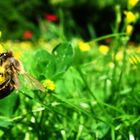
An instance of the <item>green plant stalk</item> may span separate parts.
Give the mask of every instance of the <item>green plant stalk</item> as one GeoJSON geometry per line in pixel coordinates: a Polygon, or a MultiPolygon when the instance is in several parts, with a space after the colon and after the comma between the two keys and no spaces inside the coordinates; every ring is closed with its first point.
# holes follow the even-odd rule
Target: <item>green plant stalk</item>
{"type": "MultiPolygon", "coordinates": [[[[42,103],[42,101],[38,99],[33,98],[35,99],[34,100],[42,105],[42,107],[46,108],[44,110],[46,109],[47,110],[51,112],[55,112],[57,114],[62,115],[60,116],[66,117],[64,114],[57,111],[52,108],[50,108],[47,106],[51,104],[51,103],[46,105],[45,103],[42,103]]],[[[21,93],[30,99],[33,99],[25,93],[23,93],[25,92],[20,90],[21,93]]]]}
{"type": "Polygon", "coordinates": [[[111,139],[114,140],[115,140],[115,130],[113,126],[111,129],[111,139]]]}
{"type": "MultiPolygon", "coordinates": [[[[61,115],[61,116],[66,118],[67,116],[57,111],[52,108],[48,107],[45,103],[44,105],[40,100],[34,99],[43,106],[41,107],[45,107],[44,108],[43,110],[42,109],[36,110],[34,110],[25,114],[23,114],[12,119],[12,121],[15,121],[24,119],[26,115],[27,115],[32,112],[33,113],[34,112],[38,112],[39,110],[39,112],[44,110],[47,110],[54,113],[54,112],[59,115],[61,115]]],[[[77,112],[81,112],[89,117],[91,117],[89,112],[85,110],[79,108],[71,103],[69,103],[64,100],[60,97],[56,96],[58,95],[52,94],[52,96],[62,101],[67,104],[71,107],[75,109],[77,112]]],[[[96,120],[106,123],[107,123],[107,122],[101,119],[96,117],[97,116],[94,116],[96,120]]],[[[26,95],[28,94],[25,94],[23,91],[19,91],[23,93],[21,94],[23,94],[30,99],[32,98],[26,95]]],[[[70,121],[72,121],[71,119],[70,121]]]]}
{"type": "MultiPolygon", "coordinates": [[[[32,115],[35,119],[35,123],[34,127],[32,127],[34,131],[35,131],[38,138],[39,139],[41,139],[42,136],[40,127],[38,122],[37,119],[38,116],[34,115],[33,111],[29,112],[31,113],[31,117],[32,115]]],[[[37,113],[37,115],[38,115],[38,114],[37,113]]]]}
{"type": "MultiPolygon", "coordinates": [[[[130,39],[130,35],[126,34],[127,35],[123,38],[125,39],[123,42],[123,47],[124,45],[123,52],[123,63],[122,70],[120,74],[120,76],[118,82],[119,83],[121,83],[123,76],[124,70],[125,72],[126,64],[126,58],[127,54],[126,50],[128,46],[128,42],[130,39]]],[[[121,31],[124,32],[125,32],[126,28],[128,24],[125,20],[121,31]]],[[[119,84],[118,83],[118,85],[119,85],[119,84]]]]}
{"type": "Polygon", "coordinates": [[[60,23],[61,27],[60,34],[60,39],[61,37],[62,41],[66,41],[65,33],[64,26],[65,24],[64,19],[64,15],[62,9],[59,9],[60,23]]]}
{"type": "Polygon", "coordinates": [[[78,132],[76,138],[76,140],[79,140],[80,139],[80,135],[81,135],[83,129],[83,125],[80,124],[79,127],[78,132]]]}
{"type": "Polygon", "coordinates": [[[91,23],[88,23],[87,27],[88,29],[88,31],[91,37],[92,38],[96,37],[95,33],[94,28],[91,23]]]}
{"type": "MultiPolygon", "coordinates": [[[[82,72],[80,68],[78,67],[77,66],[77,70],[81,76],[81,77],[83,80],[87,88],[87,89],[91,95],[95,100],[99,106],[100,108],[104,113],[104,116],[105,114],[107,118],[108,116],[107,112],[104,108],[103,102],[99,101],[91,90],[82,72]]],[[[106,123],[110,126],[112,126],[111,122],[104,122],[106,123]]]]}
{"type": "MultiPolygon", "coordinates": [[[[115,58],[118,51],[119,44],[118,43],[118,37],[116,37],[115,42],[115,46],[116,44],[114,51],[113,60],[112,60],[114,64],[114,67],[112,72],[112,76],[111,80],[112,78],[111,82],[112,80],[111,84],[112,82],[111,89],[111,94],[112,92],[111,97],[110,99],[111,101],[114,96],[116,92],[116,75],[117,77],[116,73],[118,65],[117,66],[116,58],[115,58]]],[[[120,83],[119,82],[119,84],[120,84],[120,83]]]]}
{"type": "MultiPolygon", "coordinates": [[[[117,78],[116,80],[117,74],[116,76],[117,72],[116,74],[117,66],[116,58],[115,58],[117,53],[120,46],[120,38],[119,31],[121,20],[121,14],[120,7],[118,4],[115,8],[115,11],[116,17],[114,31],[115,34],[119,34],[115,36],[115,46],[114,50],[112,47],[112,51],[114,52],[113,58],[114,68],[112,72],[113,73],[112,76],[112,83],[111,90],[111,94],[109,98],[110,101],[109,102],[113,100],[111,99],[114,99],[116,95],[115,93],[117,92],[115,91],[118,90],[118,86],[116,90],[116,83],[117,78]]],[[[124,31],[123,34],[124,32],[124,36],[127,35],[124,31]]],[[[119,83],[118,83],[119,85],[121,84],[119,83]]]]}
{"type": "Polygon", "coordinates": [[[87,82],[81,70],[81,68],[77,67],[77,71],[78,71],[83,81],[86,86],[88,91],[89,91],[90,94],[95,100],[99,105],[102,109],[102,105],[98,100],[94,94],[89,87],[87,82]]]}
{"type": "Polygon", "coordinates": [[[126,54],[127,56],[126,50],[128,41],[126,39],[125,45],[124,43],[123,56],[123,65],[122,66],[120,75],[117,83],[118,83],[118,85],[120,87],[121,84],[119,84],[120,83],[122,83],[123,75],[125,71],[126,67],[126,54]]]}
{"type": "MultiPolygon", "coordinates": [[[[43,124],[45,114],[45,110],[44,109],[41,113],[39,124],[40,129],[42,126],[42,122],[43,124]]],[[[41,133],[41,135],[42,135],[42,134],[41,133]]]]}
{"type": "MultiPolygon", "coordinates": [[[[76,112],[80,112],[89,117],[93,119],[93,115],[92,116],[90,112],[80,108],[77,106],[76,106],[73,104],[64,99],[61,98],[63,97],[60,97],[54,94],[53,96],[57,98],[55,99],[58,99],[63,102],[70,107],[72,107],[76,112]]],[[[95,116],[94,117],[96,120],[106,123],[107,125],[108,123],[102,119],[95,116]]],[[[64,117],[66,117],[65,115],[64,117]]],[[[109,123],[109,125],[110,125],[110,124],[109,123]]]]}
{"type": "MultiPolygon", "coordinates": [[[[119,38],[118,39],[116,38],[116,45],[117,43],[115,50],[114,61],[115,67],[113,72],[114,76],[112,77],[113,81],[112,79],[112,82],[115,81],[117,80],[117,86],[117,90],[120,90],[122,84],[123,85],[122,83],[123,77],[125,71],[126,65],[126,54],[127,56],[126,52],[127,44],[130,38],[128,34],[126,33],[124,37],[123,46],[124,46],[123,51],[123,63],[120,74],[118,78],[118,81],[115,77],[116,77],[116,70],[117,64],[115,60],[115,57],[118,51],[119,46],[118,42],[120,41],[117,41],[119,38]],[[115,78],[114,80],[113,77],[115,78]]],[[[125,32],[127,24],[125,20],[122,28],[121,31],[121,32],[125,32]]],[[[119,32],[119,24],[118,26],[116,21],[116,32],[119,32]]],[[[112,86],[112,94],[114,92],[114,88],[112,86]]],[[[117,96],[118,95],[114,96],[116,99],[117,96]]],[[[115,84],[114,82],[113,85],[115,84]]]]}
{"type": "Polygon", "coordinates": [[[65,131],[61,130],[61,133],[63,140],[67,140],[67,137],[65,131]]]}
{"type": "Polygon", "coordinates": [[[120,33],[115,33],[102,36],[92,40],[86,43],[88,43],[92,45],[93,43],[101,41],[108,38],[112,38],[122,36],[128,35],[124,32],[120,33]]]}
{"type": "MultiPolygon", "coordinates": [[[[128,46],[129,45],[127,45],[130,38],[130,37],[126,32],[125,38],[124,36],[123,47],[124,45],[123,52],[123,63],[120,74],[119,78],[117,82],[118,83],[118,87],[119,89],[122,82],[123,75],[126,67],[126,57],[127,53],[126,55],[126,50],[128,46]]],[[[127,26],[127,22],[125,20],[122,28],[121,31],[124,32],[125,32],[127,26]]]]}
{"type": "MultiPolygon", "coordinates": [[[[40,101],[41,100],[33,99],[36,101],[41,104],[43,108],[36,110],[31,111],[25,114],[23,114],[12,119],[12,121],[15,121],[24,119],[26,115],[27,116],[30,112],[31,114],[35,112],[40,112],[41,111],[43,115],[43,111],[47,110],[51,112],[55,113],[65,118],[67,118],[67,116],[62,113],[61,113],[57,111],[52,108],[48,107],[49,106],[45,104],[40,101]]],[[[60,97],[59,98],[56,94],[52,94],[52,96],[60,100],[61,101],[62,101],[74,109],[76,110],[74,111],[81,112],[85,115],[93,119],[92,117],[94,117],[90,115],[90,112],[87,111],[80,108],[79,108],[71,103],[70,103],[66,101],[60,97]]],[[[94,116],[95,119],[99,121],[103,122],[109,125],[112,125],[108,123],[110,122],[107,122],[104,120],[95,116],[94,116]]],[[[24,95],[30,99],[32,98],[26,95],[28,94],[26,94],[22,91],[21,91],[24,95]]],[[[68,121],[73,121],[71,119],[68,121]]]]}

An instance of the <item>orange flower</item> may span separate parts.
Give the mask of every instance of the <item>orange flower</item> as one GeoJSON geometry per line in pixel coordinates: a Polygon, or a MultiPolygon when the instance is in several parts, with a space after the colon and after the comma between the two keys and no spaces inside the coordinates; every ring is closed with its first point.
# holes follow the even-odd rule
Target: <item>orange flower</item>
{"type": "Polygon", "coordinates": [[[32,31],[25,31],[23,34],[23,38],[26,39],[30,39],[34,36],[33,35],[32,31]]]}
{"type": "Polygon", "coordinates": [[[52,14],[47,14],[49,15],[45,15],[44,18],[51,22],[53,22],[58,21],[58,17],[57,16],[52,14]]]}

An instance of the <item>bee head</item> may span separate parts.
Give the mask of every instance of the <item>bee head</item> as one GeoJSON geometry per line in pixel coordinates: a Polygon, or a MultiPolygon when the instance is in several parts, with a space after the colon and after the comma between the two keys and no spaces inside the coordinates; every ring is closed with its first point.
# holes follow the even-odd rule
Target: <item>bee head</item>
{"type": "Polygon", "coordinates": [[[12,51],[7,52],[1,53],[0,54],[0,59],[7,59],[9,57],[13,57],[13,55],[12,51]]]}

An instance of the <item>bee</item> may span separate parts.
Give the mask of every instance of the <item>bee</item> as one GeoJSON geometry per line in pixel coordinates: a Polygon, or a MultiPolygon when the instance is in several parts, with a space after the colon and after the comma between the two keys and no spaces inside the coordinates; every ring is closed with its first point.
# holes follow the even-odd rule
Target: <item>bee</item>
{"type": "Polygon", "coordinates": [[[22,74],[29,78],[35,86],[36,84],[36,87],[38,87],[38,89],[44,92],[45,89],[44,88],[41,83],[31,76],[26,73],[25,72],[22,65],[20,61],[15,58],[14,59],[13,52],[11,51],[8,52],[0,53],[0,99],[1,99],[9,95],[13,90],[18,89],[19,85],[20,81],[19,83],[19,77],[18,79],[19,74],[22,74]]]}

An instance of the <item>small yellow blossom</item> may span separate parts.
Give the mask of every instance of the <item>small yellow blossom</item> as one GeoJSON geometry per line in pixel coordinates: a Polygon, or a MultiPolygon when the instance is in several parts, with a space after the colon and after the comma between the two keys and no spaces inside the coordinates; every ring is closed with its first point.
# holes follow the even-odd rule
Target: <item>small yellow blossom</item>
{"type": "Polygon", "coordinates": [[[140,1],[138,0],[128,0],[128,6],[132,8],[140,1]]]}
{"type": "Polygon", "coordinates": [[[108,53],[109,49],[110,48],[106,45],[100,45],[99,48],[100,53],[104,54],[105,55],[108,53]]]}
{"type": "Polygon", "coordinates": [[[133,26],[131,25],[127,25],[126,29],[126,33],[129,35],[131,35],[133,31],[133,26]]]}
{"type": "Polygon", "coordinates": [[[123,59],[123,53],[124,52],[121,51],[117,52],[117,53],[115,57],[116,61],[122,61],[123,59]]]}
{"type": "Polygon", "coordinates": [[[51,91],[54,91],[56,87],[53,81],[49,80],[44,80],[43,82],[43,86],[47,89],[51,91]]]}
{"type": "Polygon", "coordinates": [[[137,18],[137,14],[132,13],[134,12],[128,11],[124,11],[124,13],[126,17],[126,22],[129,23],[134,23],[135,22],[137,18]]]}
{"type": "Polygon", "coordinates": [[[81,51],[86,52],[84,51],[88,51],[92,48],[91,47],[89,44],[82,41],[79,43],[79,47],[81,51]]]}

